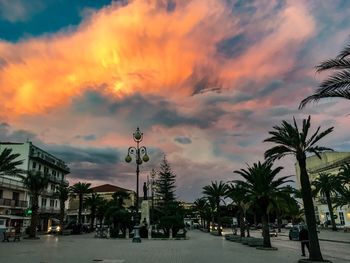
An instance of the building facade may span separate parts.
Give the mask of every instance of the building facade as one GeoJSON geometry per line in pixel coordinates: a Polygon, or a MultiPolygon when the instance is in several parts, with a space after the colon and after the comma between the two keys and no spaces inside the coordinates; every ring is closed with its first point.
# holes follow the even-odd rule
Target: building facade
{"type": "MultiPolygon", "coordinates": [[[[6,148],[12,149],[12,153],[16,153],[20,154],[17,160],[23,160],[23,163],[17,168],[27,171],[40,171],[49,175],[49,183],[47,189],[43,192],[39,198],[39,230],[43,230],[46,231],[52,220],[59,218],[60,206],[60,201],[53,195],[60,184],[68,186],[68,181],[66,180],[66,176],[70,171],[65,162],[34,145],[31,142],[21,143],[0,142],[0,152],[6,148]]],[[[23,184],[21,177],[15,177],[4,174],[0,174],[0,217],[6,218],[4,217],[10,218],[12,222],[23,220],[25,219],[24,215],[31,205],[31,198],[30,194],[23,184]]],[[[22,176],[26,176],[25,172],[22,176]]]]}
{"type": "MultiPolygon", "coordinates": [[[[319,175],[321,173],[331,173],[334,177],[338,175],[341,165],[346,163],[350,163],[350,152],[326,152],[321,154],[321,159],[316,156],[311,156],[307,158],[306,162],[306,166],[309,177],[311,182],[315,180],[319,175]]],[[[324,224],[330,221],[330,215],[326,201],[325,197],[318,195],[314,200],[315,211],[316,219],[320,224],[324,224]]],[[[336,217],[335,222],[340,226],[350,227],[350,209],[347,205],[342,207],[338,207],[333,210],[335,217],[336,217]]],[[[299,166],[296,164],[297,183],[300,189],[300,173],[299,166]]]]}

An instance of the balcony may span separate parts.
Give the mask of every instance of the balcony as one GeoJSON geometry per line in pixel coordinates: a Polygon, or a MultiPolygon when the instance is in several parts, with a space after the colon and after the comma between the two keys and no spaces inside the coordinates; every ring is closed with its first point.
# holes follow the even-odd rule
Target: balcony
{"type": "Polygon", "coordinates": [[[1,199],[0,200],[0,206],[2,206],[14,208],[26,208],[28,207],[28,203],[27,201],[17,200],[3,198],[1,199]]]}
{"type": "Polygon", "coordinates": [[[9,178],[1,176],[0,177],[0,185],[4,187],[7,187],[13,189],[25,189],[25,188],[22,181],[9,178]]]}
{"type": "Polygon", "coordinates": [[[30,155],[31,158],[36,159],[47,164],[48,165],[55,166],[53,167],[57,168],[66,173],[70,173],[70,170],[68,166],[62,161],[52,156],[47,153],[37,151],[33,151],[30,155]]]}
{"type": "Polygon", "coordinates": [[[38,209],[38,213],[40,213],[45,214],[43,213],[50,214],[58,214],[60,213],[60,209],[59,208],[49,207],[43,207],[45,208],[40,208],[38,209]]]}

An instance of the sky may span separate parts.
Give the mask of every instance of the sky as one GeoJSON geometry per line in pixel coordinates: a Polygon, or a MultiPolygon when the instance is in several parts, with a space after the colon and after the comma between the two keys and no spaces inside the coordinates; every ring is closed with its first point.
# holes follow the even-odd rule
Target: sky
{"type": "MultiPolygon", "coordinates": [[[[315,73],[315,66],[324,60],[333,57],[350,42],[350,1],[287,0],[283,1],[266,0],[116,0],[0,0],[0,140],[16,142],[32,141],[36,145],[66,161],[72,170],[67,178],[71,184],[81,181],[97,185],[108,183],[135,190],[136,180],[136,164],[124,162],[128,147],[135,146],[132,135],[138,125],[144,135],[141,145],[146,146],[151,160],[141,165],[140,186],[153,169],[158,170],[160,162],[165,154],[177,178],[177,197],[184,201],[192,201],[202,195],[202,187],[214,181],[230,181],[240,178],[232,172],[263,159],[263,153],[272,145],[264,142],[272,128],[283,120],[292,121],[293,115],[298,121],[312,115],[312,128],[335,126],[334,132],[322,141],[322,145],[341,151],[350,151],[349,121],[350,101],[338,99],[324,100],[298,111],[300,101],[315,90],[326,75],[315,73]]],[[[295,174],[293,156],[275,163],[285,167],[280,176],[295,174]]]]}

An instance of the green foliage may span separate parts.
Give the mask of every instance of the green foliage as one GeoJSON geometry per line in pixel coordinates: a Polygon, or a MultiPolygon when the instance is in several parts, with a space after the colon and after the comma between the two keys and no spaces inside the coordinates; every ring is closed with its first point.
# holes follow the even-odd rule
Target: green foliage
{"type": "Polygon", "coordinates": [[[82,215],[83,199],[85,194],[88,194],[92,192],[92,189],[90,188],[91,184],[89,183],[83,183],[79,182],[70,187],[70,192],[71,192],[73,196],[78,195],[79,200],[78,219],[78,223],[81,224],[81,220],[82,218],[81,213],[82,215]]]}
{"type": "Polygon", "coordinates": [[[350,99],[350,61],[349,57],[350,53],[350,46],[348,45],[342,50],[336,58],[326,60],[319,64],[316,68],[317,72],[329,71],[332,73],[322,82],[321,82],[320,86],[315,93],[305,98],[300,104],[299,108],[303,108],[304,106],[312,101],[318,101],[324,98],[338,97],[343,98],[350,99]]]}
{"type": "Polygon", "coordinates": [[[16,167],[22,164],[23,164],[23,160],[15,160],[21,155],[19,154],[14,154],[12,153],[12,149],[6,148],[0,153],[0,175],[1,175],[5,174],[14,176],[21,175],[25,172],[24,171],[16,167]]]}
{"type": "Polygon", "coordinates": [[[169,235],[169,230],[172,229],[173,236],[175,236],[179,230],[185,227],[184,225],[183,218],[181,215],[170,215],[166,216],[163,216],[160,220],[159,227],[162,228],[163,228],[164,232],[168,237],[169,235]]]}
{"type": "Polygon", "coordinates": [[[160,201],[165,205],[170,202],[175,201],[175,191],[176,185],[175,187],[176,176],[171,169],[170,165],[165,156],[164,157],[161,164],[160,165],[160,170],[158,173],[158,178],[156,181],[156,194],[159,199],[163,201],[160,201]]]}

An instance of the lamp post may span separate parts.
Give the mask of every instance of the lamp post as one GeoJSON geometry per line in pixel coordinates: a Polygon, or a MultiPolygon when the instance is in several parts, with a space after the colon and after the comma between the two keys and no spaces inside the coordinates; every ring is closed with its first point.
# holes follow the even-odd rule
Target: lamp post
{"type": "Polygon", "coordinates": [[[139,232],[140,226],[139,227],[140,221],[140,219],[138,214],[139,212],[139,206],[138,202],[139,196],[139,166],[144,162],[150,161],[149,160],[149,158],[147,154],[147,150],[145,146],[141,146],[141,148],[139,145],[143,138],[143,133],[141,133],[139,128],[138,126],[135,133],[133,133],[133,138],[136,143],[136,147],[129,147],[127,156],[125,157],[125,161],[129,164],[132,160],[131,154],[135,156],[136,168],[136,200],[135,204],[136,210],[135,222],[134,231],[134,236],[131,242],[136,242],[140,244],[141,240],[139,232]]]}

